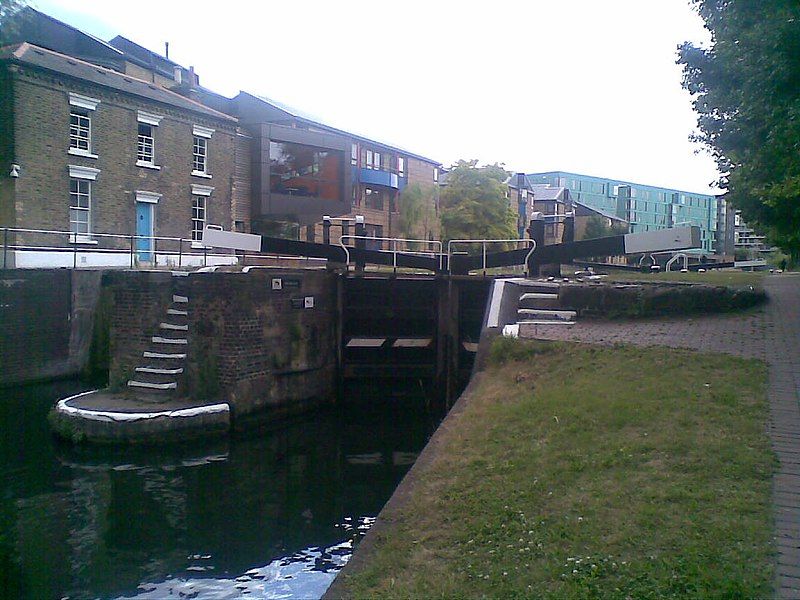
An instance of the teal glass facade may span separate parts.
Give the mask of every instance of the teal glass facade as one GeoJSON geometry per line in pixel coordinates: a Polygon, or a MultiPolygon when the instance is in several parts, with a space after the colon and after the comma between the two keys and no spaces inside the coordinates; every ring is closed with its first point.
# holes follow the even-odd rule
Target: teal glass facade
{"type": "Polygon", "coordinates": [[[631,233],[691,225],[700,226],[702,249],[697,252],[713,253],[717,247],[718,217],[718,199],[713,195],[693,193],[684,191],[559,171],[533,173],[528,175],[531,184],[543,184],[567,188],[570,192],[571,198],[588,206],[610,213],[628,221],[631,233]]]}

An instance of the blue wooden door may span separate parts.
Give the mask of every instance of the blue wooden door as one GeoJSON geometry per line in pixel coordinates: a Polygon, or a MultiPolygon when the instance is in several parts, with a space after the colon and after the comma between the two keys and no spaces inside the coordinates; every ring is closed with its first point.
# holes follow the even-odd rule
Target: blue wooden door
{"type": "Polygon", "coordinates": [[[141,237],[137,237],[136,246],[139,260],[144,261],[151,262],[153,258],[152,254],[153,248],[153,204],[142,202],[136,202],[136,235],[141,237]]]}

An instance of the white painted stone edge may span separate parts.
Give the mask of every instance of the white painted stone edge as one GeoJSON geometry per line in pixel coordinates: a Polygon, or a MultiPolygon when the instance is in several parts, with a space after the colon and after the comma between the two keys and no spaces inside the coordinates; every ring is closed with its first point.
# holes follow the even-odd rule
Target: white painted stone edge
{"type": "Polygon", "coordinates": [[[64,414],[79,417],[89,420],[113,422],[138,421],[159,418],[183,418],[209,414],[226,413],[231,411],[229,405],[225,403],[168,411],[130,413],[114,411],[101,411],[77,408],[69,405],[68,402],[87,395],[95,393],[99,390],[91,390],[60,400],[57,404],[56,411],[64,414]]]}

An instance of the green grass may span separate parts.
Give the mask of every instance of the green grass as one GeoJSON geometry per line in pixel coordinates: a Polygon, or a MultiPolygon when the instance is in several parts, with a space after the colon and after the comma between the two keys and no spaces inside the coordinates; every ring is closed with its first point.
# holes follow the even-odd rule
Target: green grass
{"type": "Polygon", "coordinates": [[[366,598],[472,597],[619,598],[746,598],[771,596],[772,560],[770,489],[775,460],[766,437],[765,367],[762,362],[676,350],[528,342],[499,338],[492,350],[491,366],[447,431],[434,460],[423,468],[407,501],[395,511],[385,529],[375,531],[374,545],[362,569],[343,578],[347,595],[366,598]]]}
{"type": "Polygon", "coordinates": [[[749,272],[734,270],[715,270],[703,273],[693,272],[683,273],[674,271],[670,272],[648,273],[634,272],[610,271],[606,279],[612,281],[644,281],[701,283],[714,285],[741,286],[751,285],[756,286],[763,284],[764,272],[749,272]]]}

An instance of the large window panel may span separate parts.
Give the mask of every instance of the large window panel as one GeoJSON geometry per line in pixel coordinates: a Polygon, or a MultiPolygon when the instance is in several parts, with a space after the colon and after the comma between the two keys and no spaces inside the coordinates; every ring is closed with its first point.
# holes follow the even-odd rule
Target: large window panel
{"type": "Polygon", "coordinates": [[[340,202],[344,200],[342,196],[343,166],[343,152],[293,143],[271,141],[270,146],[270,191],[274,193],[294,196],[315,198],[340,202]]]}

